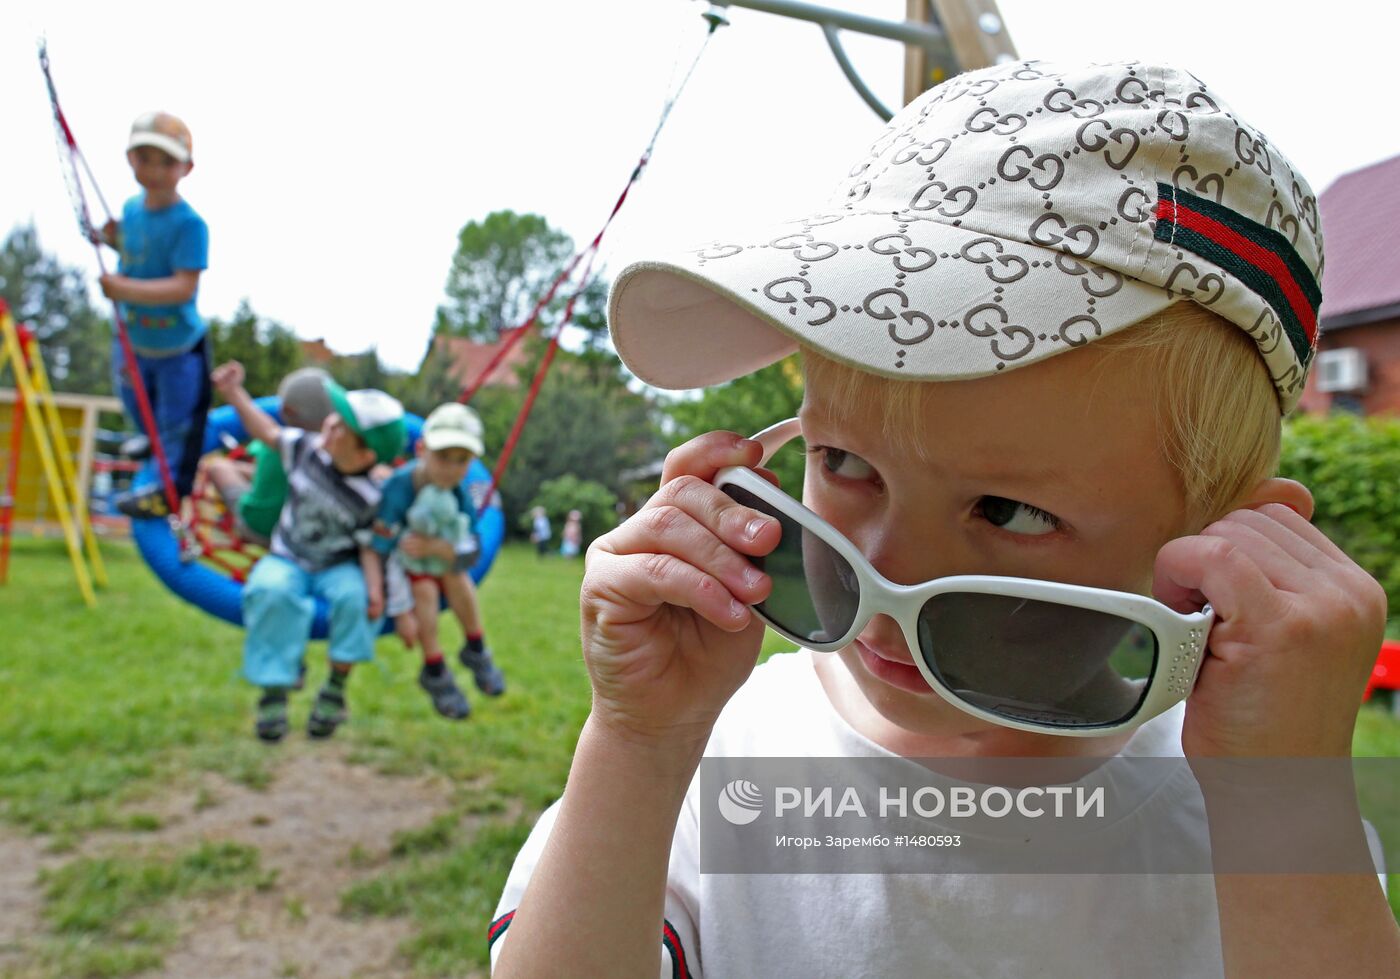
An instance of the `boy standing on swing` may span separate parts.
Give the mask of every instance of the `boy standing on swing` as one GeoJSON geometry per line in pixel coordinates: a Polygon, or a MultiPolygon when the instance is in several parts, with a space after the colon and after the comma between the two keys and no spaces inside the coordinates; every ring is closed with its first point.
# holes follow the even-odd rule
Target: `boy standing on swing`
{"type": "MultiPolygon", "coordinates": [[[[141,115],[132,126],[126,156],[142,192],[126,202],[120,222],[110,220],[102,231],[102,241],[120,252],[119,272],[99,278],[104,295],[117,302],[135,352],[136,366],[149,399],[156,430],[146,435],[163,447],[178,497],[190,494],[202,446],[210,400],[209,355],[205,324],[196,307],[199,278],[208,263],[208,228],[202,217],[178,194],[178,184],[193,169],[192,138],[188,127],[177,117],[161,111],[141,115]]],[[[132,518],[160,517],[170,513],[154,451],[129,492],[117,500],[118,510],[132,518]]],[[[115,384],[127,413],[144,429],[132,378],[119,342],[112,351],[115,384]]]]}

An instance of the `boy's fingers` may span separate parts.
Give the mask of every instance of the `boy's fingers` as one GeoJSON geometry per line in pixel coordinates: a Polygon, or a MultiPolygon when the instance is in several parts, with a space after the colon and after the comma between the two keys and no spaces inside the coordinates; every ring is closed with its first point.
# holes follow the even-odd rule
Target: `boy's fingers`
{"type": "Polygon", "coordinates": [[[1236,544],[1275,587],[1298,593],[1306,591],[1314,574],[1313,568],[1265,533],[1263,529],[1252,525],[1246,520],[1227,518],[1210,525],[1202,531],[1202,536],[1224,539],[1236,544]]]}
{"type": "Polygon", "coordinates": [[[585,583],[585,589],[609,605],[623,611],[611,615],[606,611],[596,614],[600,622],[611,619],[619,624],[628,624],[648,618],[663,604],[689,609],[718,628],[728,632],[739,632],[749,624],[751,613],[718,579],[669,554],[647,553],[618,555],[605,553],[600,554],[585,583]]]}
{"type": "Polygon", "coordinates": [[[665,459],[661,480],[663,488],[667,483],[681,475],[693,475],[707,482],[711,481],[719,470],[728,466],[756,466],[762,456],[762,448],[758,443],[730,432],[711,432],[691,440],[672,450],[665,459]]]}
{"type": "Polygon", "coordinates": [[[1269,518],[1294,534],[1334,561],[1350,564],[1351,560],[1340,547],[1310,521],[1289,507],[1275,503],[1270,503],[1248,512],[1253,512],[1269,518]]]}
{"type": "MultiPolygon", "coordinates": [[[[689,509],[678,505],[658,504],[645,508],[603,540],[601,548],[616,555],[664,555],[676,558],[702,573],[712,576],[723,583],[733,594],[750,603],[760,601],[768,594],[770,583],[767,577],[689,509]]],[[[737,536],[746,532],[743,528],[751,519],[739,513],[717,515],[711,512],[705,515],[715,521],[729,524],[737,536]]],[[[731,503],[725,509],[731,511],[742,511],[746,509],[731,503]]],[[[744,537],[747,546],[754,547],[754,537],[744,537]]],[[[715,494],[714,489],[706,484],[697,484],[715,494]]],[[[691,508],[700,505],[690,499],[691,508]]]]}
{"type": "Polygon", "coordinates": [[[776,519],[740,504],[708,482],[694,476],[681,476],[662,486],[649,503],[648,508],[672,506],[684,511],[726,544],[744,553],[756,555],[766,554],[777,545],[781,535],[780,525],[776,519]]]}
{"type": "Polygon", "coordinates": [[[1220,620],[1230,620],[1251,614],[1271,621],[1281,613],[1279,594],[1262,571],[1237,543],[1221,537],[1193,536],[1170,541],[1159,550],[1154,567],[1153,595],[1164,604],[1180,612],[1197,611],[1205,602],[1211,604],[1220,620]]]}
{"type": "Polygon", "coordinates": [[[1235,523],[1252,528],[1306,567],[1317,569],[1328,567],[1335,562],[1337,556],[1319,547],[1313,536],[1322,537],[1320,532],[1293,510],[1281,504],[1268,504],[1260,508],[1236,510],[1217,523],[1235,523]]]}

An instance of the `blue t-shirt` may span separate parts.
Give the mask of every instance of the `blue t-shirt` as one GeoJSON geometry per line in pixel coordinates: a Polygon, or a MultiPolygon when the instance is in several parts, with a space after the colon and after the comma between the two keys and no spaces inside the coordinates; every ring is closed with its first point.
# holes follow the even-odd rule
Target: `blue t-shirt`
{"type": "MultiPolygon", "coordinates": [[[[420,491],[415,485],[415,472],[418,467],[418,460],[412,460],[394,471],[382,486],[378,517],[374,526],[375,535],[371,546],[385,557],[392,553],[403,533],[409,529],[409,513],[420,491]]],[[[455,570],[467,570],[477,558],[478,544],[475,534],[476,512],[469,492],[463,482],[449,491],[455,498],[458,511],[466,519],[455,525],[452,538],[457,556],[455,570]]]]}
{"type": "MultiPolygon", "coordinates": [[[[205,222],[185,200],[158,210],[147,210],[144,193],[129,199],[123,208],[120,239],[121,248],[120,273],[138,279],[168,278],[181,270],[205,270],[208,264],[208,230],[205,222]]],[[[140,351],[157,354],[178,353],[192,348],[204,334],[206,327],[196,308],[197,292],[188,302],[178,305],[151,306],[122,303],[121,309],[134,346],[140,351]]]]}

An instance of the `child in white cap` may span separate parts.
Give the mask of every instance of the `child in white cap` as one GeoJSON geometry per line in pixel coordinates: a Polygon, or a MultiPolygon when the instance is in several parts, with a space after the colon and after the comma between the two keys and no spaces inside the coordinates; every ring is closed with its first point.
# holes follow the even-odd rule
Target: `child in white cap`
{"type": "Polygon", "coordinates": [[[422,647],[423,666],[418,680],[440,715],[456,720],[470,716],[470,706],[445,661],[438,634],[439,602],[444,596],[461,626],[466,640],[458,655],[461,663],[470,670],[479,689],[490,697],[504,693],[505,680],[486,643],[478,599],[469,571],[478,557],[479,547],[475,531],[476,509],[463,481],[473,460],[484,452],[482,422],[473,410],[453,401],[439,406],[425,420],[416,458],[397,469],[384,484],[373,546],[387,561],[391,556],[402,564],[412,592],[413,610],[395,619],[399,634],[410,647],[416,642],[422,647]]]}
{"type": "Polygon", "coordinates": [[[1400,975],[1400,936],[1375,873],[1349,775],[1300,787],[1241,761],[1263,757],[1347,760],[1361,691],[1380,642],[1386,607],[1381,588],[1311,524],[1308,489],[1275,476],[1282,414],[1295,405],[1316,346],[1322,244],[1313,192],[1285,157],[1192,74],[1161,65],[1020,62],[957,76],[907,105],[807,218],[625,269],[613,285],[609,319],[618,354],[641,380],[675,389],[722,383],[798,351],[807,380],[800,418],[751,439],[732,433],[703,434],[667,456],[660,489],[636,515],[592,545],[582,591],[582,649],[594,692],[563,797],[542,816],[517,858],[489,931],[496,976],[1147,976],[1400,975]],[[745,773],[717,786],[699,777],[725,759],[781,759],[790,779],[816,760],[860,757],[916,773],[1013,757],[1078,763],[1088,779],[1121,762],[1181,762],[1133,808],[1074,824],[1073,847],[1149,857],[1170,837],[1202,844],[1205,873],[1014,873],[1057,855],[1036,847],[1041,834],[936,835],[942,856],[892,847],[878,872],[830,850],[820,873],[783,872],[779,795],[771,780],[745,773]],[[1351,862],[1300,873],[1221,873],[1262,837],[1279,859],[1331,846],[1351,862]],[[750,470],[799,431],[807,452],[805,486],[776,488],[750,470]],[[809,648],[755,666],[766,623],[809,648]],[[767,855],[745,868],[724,859],[746,840],[767,855]],[[1336,817],[1324,838],[1304,814],[1336,817]],[[979,872],[984,856],[1012,872],[979,872]]]}

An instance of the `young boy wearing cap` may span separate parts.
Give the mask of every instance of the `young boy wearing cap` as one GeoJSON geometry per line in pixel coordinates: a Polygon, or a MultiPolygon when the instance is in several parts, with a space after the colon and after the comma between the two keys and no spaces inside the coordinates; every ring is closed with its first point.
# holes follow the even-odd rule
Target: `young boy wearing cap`
{"type": "Polygon", "coordinates": [[[373,547],[387,560],[396,554],[410,583],[414,603],[410,618],[397,622],[399,634],[411,648],[416,640],[421,645],[424,663],[418,680],[439,714],[450,719],[463,719],[470,715],[470,706],[447,665],[438,638],[439,600],[444,595],[463,629],[465,640],[458,660],[472,672],[477,687],[488,696],[499,696],[505,689],[504,678],[484,640],[484,631],[475,588],[468,572],[477,557],[478,545],[474,528],[476,509],[463,483],[472,461],[484,452],[482,423],[476,413],[464,405],[452,402],[438,406],[425,421],[418,447],[418,458],[398,468],[384,484],[373,547]]]}
{"type": "MultiPolygon", "coordinates": [[[[188,127],[178,118],[162,111],[139,116],[131,130],[126,158],[142,191],[124,204],[121,220],[107,222],[101,239],[120,252],[119,272],[100,277],[102,293],[119,304],[178,496],[189,494],[201,452],[210,397],[209,358],[205,324],[196,306],[200,274],[208,265],[208,231],[206,223],[178,191],[179,182],[193,170],[192,139],[188,127]]],[[[133,490],[116,501],[120,511],[134,518],[165,516],[169,511],[154,452],[136,478],[133,490]]],[[[134,385],[121,347],[114,341],[113,358],[115,384],[129,417],[142,426],[134,385]]]]}
{"type": "MultiPolygon", "coordinates": [[[[720,383],[800,350],[807,379],[800,424],[808,455],[803,502],[830,526],[794,545],[773,515],[711,485],[729,467],[758,467],[769,447],[727,432],[703,435],[669,454],[659,490],[638,514],[591,546],[582,593],[582,646],[594,693],[562,799],[544,814],[517,858],[489,932],[496,976],[549,976],[561,969],[592,975],[1278,976],[1400,974],[1400,935],[1374,873],[1017,875],[916,873],[702,874],[699,828],[719,815],[695,778],[701,757],[1076,758],[1183,757],[1204,774],[1207,759],[1348,758],[1360,694],[1380,639],[1386,605],[1380,587],[1309,523],[1311,496],[1300,484],[1275,478],[1281,414],[1295,404],[1315,347],[1321,243],[1314,196],[1287,160],[1191,74],[1150,64],[1058,65],[1028,62],[968,73],[927,92],[898,114],[818,213],[763,236],[723,238],[694,253],[626,268],[613,286],[609,320],[619,355],[643,381],[669,388],[720,383]],[[907,586],[965,574],[1029,580],[1047,594],[1109,588],[1121,608],[1152,605],[1164,621],[1212,607],[1214,630],[1161,651],[1142,692],[1161,708],[1151,719],[1070,729],[1085,701],[1041,695],[1072,671],[1053,646],[1060,629],[1016,629],[1017,600],[977,631],[944,629],[930,602],[909,614],[872,575],[907,586]],[[799,652],[754,667],[764,630],[757,609],[779,588],[806,593],[820,582],[842,593],[874,587],[880,615],[848,610],[834,654],[799,652]],[[760,561],[779,547],[805,549],[830,530],[875,570],[803,583],[760,561]],[[940,657],[984,651],[955,678],[940,657]]],[[[1339,815],[1339,846],[1370,863],[1353,793],[1326,785],[1284,795],[1200,774],[1200,786],[1164,786],[1149,802],[1209,831],[1208,857],[1225,861],[1257,830],[1287,836],[1296,812],[1314,805],[1339,815]]],[[[1151,848],[1132,812],[1119,825],[1130,848],[1151,848]]],[[[1300,831],[1288,850],[1319,843],[1300,831]]],[[[810,640],[832,639],[824,617],[810,640]]]]}
{"type": "Polygon", "coordinates": [[[372,659],[376,624],[384,612],[383,580],[379,560],[369,544],[381,493],[369,474],[376,463],[390,462],[403,451],[406,432],[401,404],[384,392],[373,390],[346,391],[331,381],[324,382],[332,408],[318,433],[282,426],[258,407],[243,387],[244,369],[233,361],[214,370],[214,388],[234,407],[252,437],[278,450],[287,475],[288,495],[272,535],[269,553],[257,562],[243,587],[242,602],[245,629],[244,676],[262,689],[255,728],[259,739],[281,741],[288,729],[287,692],[297,681],[299,663],[312,626],[316,597],[328,604],[330,677],[318,694],[306,726],[309,736],[328,738],[346,718],[345,688],[352,665],[372,659]]]}
{"type": "MultiPolygon", "coordinates": [[[[287,478],[279,451],[255,438],[248,446],[249,461],[220,458],[206,463],[206,472],[234,519],[234,531],[245,540],[267,548],[287,495],[287,478]]],[[[277,395],[283,426],[317,432],[332,409],[327,386],[331,375],[319,368],[301,368],[288,374],[279,384],[277,395]]]]}

